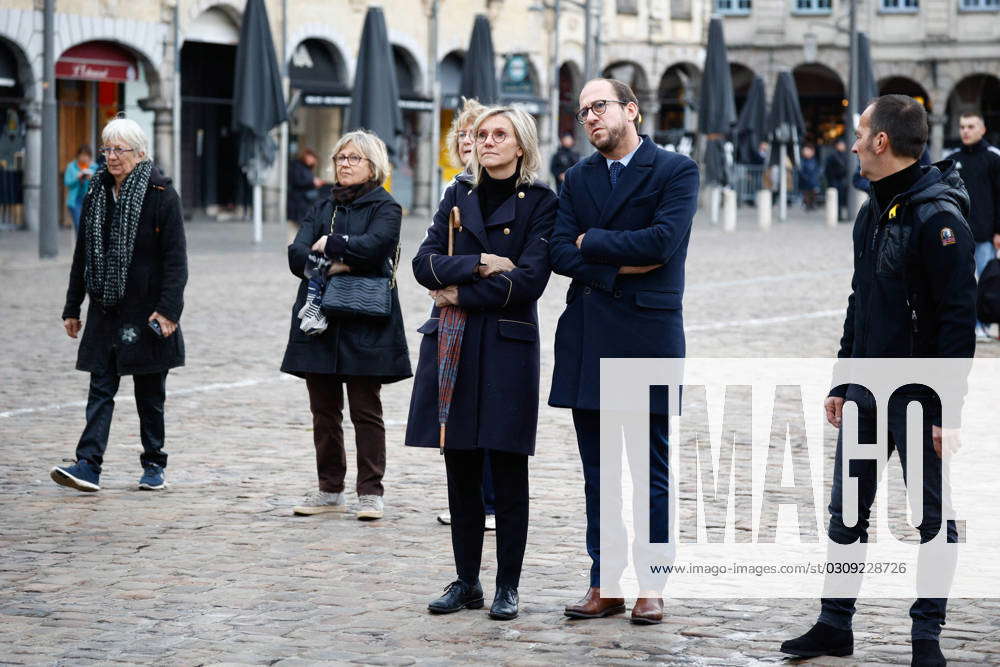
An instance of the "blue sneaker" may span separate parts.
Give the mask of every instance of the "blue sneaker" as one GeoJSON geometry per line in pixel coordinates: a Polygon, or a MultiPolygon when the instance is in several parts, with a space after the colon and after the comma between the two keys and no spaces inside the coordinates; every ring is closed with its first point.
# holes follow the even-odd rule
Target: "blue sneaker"
{"type": "Polygon", "coordinates": [[[50,470],[50,477],[58,484],[86,492],[95,492],[100,490],[99,481],[100,474],[87,460],[79,460],[73,465],[66,467],[55,467],[50,470]]]}
{"type": "Polygon", "coordinates": [[[167,485],[164,478],[164,468],[158,465],[150,463],[144,466],[144,472],[139,481],[139,489],[146,490],[163,490],[167,485]]]}

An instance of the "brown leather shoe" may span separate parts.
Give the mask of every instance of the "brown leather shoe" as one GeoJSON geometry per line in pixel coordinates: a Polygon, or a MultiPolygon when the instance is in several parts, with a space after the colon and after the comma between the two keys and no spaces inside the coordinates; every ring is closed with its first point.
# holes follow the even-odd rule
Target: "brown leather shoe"
{"type": "Polygon", "coordinates": [[[638,598],[632,610],[630,619],[633,624],[658,624],[662,622],[662,618],[663,602],[662,598],[638,598]]]}
{"type": "Polygon", "coordinates": [[[574,618],[600,618],[615,614],[624,613],[626,609],[623,598],[601,598],[599,587],[590,587],[583,598],[576,603],[566,606],[564,612],[566,616],[574,618]]]}

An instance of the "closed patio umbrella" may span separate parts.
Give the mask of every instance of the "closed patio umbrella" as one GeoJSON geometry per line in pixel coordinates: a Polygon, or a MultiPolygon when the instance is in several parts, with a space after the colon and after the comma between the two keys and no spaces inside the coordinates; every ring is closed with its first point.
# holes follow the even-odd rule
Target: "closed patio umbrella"
{"type": "MultiPolygon", "coordinates": [[[[466,310],[458,306],[444,306],[439,309],[438,334],[437,338],[438,350],[438,415],[440,427],[439,450],[443,456],[446,437],[446,431],[460,359],[461,349],[467,318],[466,310]]],[[[461,226],[459,207],[453,207],[449,219],[448,240],[448,254],[452,257],[454,249],[454,231],[461,226]]]]}
{"type": "Polygon", "coordinates": [[[758,148],[766,135],[766,98],[763,78],[759,76],[754,76],[744,106],[740,112],[734,132],[736,136],[736,149],[737,161],[741,163],[754,163],[759,162],[758,148]]]}
{"type": "Polygon", "coordinates": [[[399,88],[383,10],[379,7],[368,7],[360,43],[354,80],[354,88],[345,126],[346,132],[363,128],[375,133],[386,145],[390,158],[395,159],[399,153],[398,140],[404,129],[402,114],[399,107],[399,88]]]}
{"type": "Polygon", "coordinates": [[[463,66],[459,95],[476,100],[485,105],[497,104],[499,100],[499,87],[496,74],[495,57],[489,20],[485,15],[480,14],[476,16],[467,54],[463,66]]]}
{"type": "Polygon", "coordinates": [[[783,221],[787,218],[787,185],[784,170],[784,158],[790,147],[793,165],[798,164],[798,145],[805,132],[805,124],[794,79],[790,71],[783,71],[779,73],[767,122],[767,132],[772,145],[770,164],[778,164],[779,196],[779,219],[783,221]],[[779,145],[779,149],[775,152],[774,145],[779,145]]]}
{"type": "Polygon", "coordinates": [[[721,185],[730,185],[729,171],[723,144],[731,132],[733,124],[736,120],[735,100],[730,68],[727,58],[722,22],[718,17],[710,20],[705,66],[700,89],[700,97],[698,111],[698,130],[706,140],[704,161],[706,182],[721,185]]]}
{"type": "Polygon", "coordinates": [[[277,145],[269,134],[272,129],[288,119],[279,70],[264,0],[247,0],[236,57],[233,103],[233,128],[239,136],[238,162],[253,187],[253,210],[254,242],[260,243],[262,235],[262,206],[261,187],[265,170],[272,165],[276,157],[277,145]]]}

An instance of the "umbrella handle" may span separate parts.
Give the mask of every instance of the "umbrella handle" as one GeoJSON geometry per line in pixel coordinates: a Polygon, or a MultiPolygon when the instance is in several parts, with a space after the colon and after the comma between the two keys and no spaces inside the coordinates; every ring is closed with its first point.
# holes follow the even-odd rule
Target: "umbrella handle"
{"type": "Polygon", "coordinates": [[[439,452],[442,456],[444,454],[445,438],[446,428],[446,424],[440,424],[439,441],[439,452]]]}
{"type": "Polygon", "coordinates": [[[460,212],[458,207],[454,206],[450,212],[448,226],[448,256],[453,256],[454,252],[454,230],[460,227],[460,212]]]}

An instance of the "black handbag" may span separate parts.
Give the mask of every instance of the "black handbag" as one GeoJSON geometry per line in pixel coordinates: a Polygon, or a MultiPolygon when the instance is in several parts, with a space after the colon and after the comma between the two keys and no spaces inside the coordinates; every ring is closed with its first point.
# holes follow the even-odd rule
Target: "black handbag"
{"type": "MultiPolygon", "coordinates": [[[[326,283],[321,306],[324,313],[333,318],[359,316],[385,319],[391,316],[391,295],[396,283],[396,273],[401,248],[397,244],[392,264],[391,277],[379,276],[356,276],[348,273],[329,276],[326,283]]],[[[333,234],[336,215],[336,209],[330,226],[333,234]]]]}

